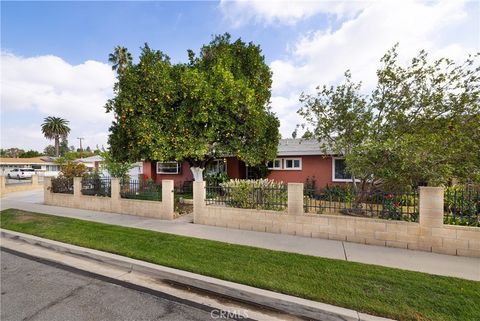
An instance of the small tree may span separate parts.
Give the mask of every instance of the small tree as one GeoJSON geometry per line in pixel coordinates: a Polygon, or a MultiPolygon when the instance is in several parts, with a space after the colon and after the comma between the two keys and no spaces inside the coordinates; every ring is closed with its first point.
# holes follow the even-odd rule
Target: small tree
{"type": "Polygon", "coordinates": [[[251,43],[247,44],[239,39],[232,43],[229,34],[214,37],[210,44],[203,46],[197,58],[192,51],[188,51],[189,59],[188,64],[172,64],[167,56],[160,51],[153,50],[147,45],[143,48],[138,64],[129,65],[118,78],[118,82],[115,86],[115,97],[107,103],[106,110],[115,112],[115,120],[110,129],[111,133],[109,139],[112,155],[118,161],[145,159],[187,161],[190,165],[195,180],[203,180],[203,171],[207,164],[216,158],[234,154],[249,165],[259,164],[275,157],[279,138],[278,128],[280,123],[269,107],[271,80],[271,72],[264,60],[259,47],[251,43]]]}
{"type": "Polygon", "coordinates": [[[377,88],[367,97],[359,99],[360,88],[350,84],[350,75],[346,73],[346,83],[330,89],[320,91],[316,97],[310,96],[303,98],[305,105],[300,112],[315,129],[313,133],[320,141],[332,142],[329,146],[335,153],[339,152],[346,156],[347,167],[354,177],[362,177],[364,183],[381,182],[388,187],[447,184],[453,177],[467,181],[480,181],[480,68],[478,64],[478,54],[470,57],[461,65],[449,59],[443,58],[429,63],[427,53],[423,50],[406,66],[401,66],[397,60],[397,45],[385,54],[381,61],[383,65],[377,72],[378,80],[377,88]]]}
{"type": "Polygon", "coordinates": [[[129,180],[128,172],[134,167],[131,163],[127,162],[119,162],[114,160],[110,152],[103,150],[100,154],[103,159],[101,164],[102,168],[106,170],[112,177],[119,178],[123,180],[129,180]]]}

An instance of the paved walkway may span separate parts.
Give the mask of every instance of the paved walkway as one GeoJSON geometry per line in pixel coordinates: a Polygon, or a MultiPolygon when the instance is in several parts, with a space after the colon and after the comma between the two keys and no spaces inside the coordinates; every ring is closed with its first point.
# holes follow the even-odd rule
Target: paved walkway
{"type": "Polygon", "coordinates": [[[451,276],[480,281],[480,258],[474,258],[444,255],[435,253],[366,245],[346,242],[260,232],[248,231],[201,225],[189,223],[184,220],[172,221],[167,221],[134,216],[42,205],[43,193],[36,191],[28,191],[9,194],[1,198],[0,209],[15,208],[31,211],[118,225],[164,232],[174,234],[239,244],[322,257],[372,264],[440,275],[451,276]]]}

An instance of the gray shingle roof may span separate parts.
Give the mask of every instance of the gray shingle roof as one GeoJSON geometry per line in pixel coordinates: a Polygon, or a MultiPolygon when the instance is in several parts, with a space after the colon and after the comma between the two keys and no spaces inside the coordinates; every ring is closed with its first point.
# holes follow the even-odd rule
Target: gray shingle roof
{"type": "Polygon", "coordinates": [[[291,156],[314,155],[325,155],[331,153],[326,153],[321,149],[321,145],[317,140],[313,139],[281,139],[279,143],[278,151],[277,156],[291,156]]]}

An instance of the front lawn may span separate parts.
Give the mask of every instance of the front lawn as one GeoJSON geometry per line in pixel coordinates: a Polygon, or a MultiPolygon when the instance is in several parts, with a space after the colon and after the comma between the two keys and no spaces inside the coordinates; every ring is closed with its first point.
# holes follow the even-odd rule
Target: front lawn
{"type": "Polygon", "coordinates": [[[274,291],[353,309],[372,314],[402,320],[480,320],[480,282],[469,281],[456,278],[438,276],[377,266],[263,249],[131,228],[117,226],[29,212],[13,209],[0,211],[0,224],[2,228],[130,257],[137,259],[274,291]]]}

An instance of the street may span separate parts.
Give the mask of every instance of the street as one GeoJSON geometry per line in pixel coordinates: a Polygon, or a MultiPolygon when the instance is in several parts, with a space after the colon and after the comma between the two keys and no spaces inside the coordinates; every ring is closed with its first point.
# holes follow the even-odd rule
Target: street
{"type": "Polygon", "coordinates": [[[150,294],[141,292],[104,281],[99,279],[78,274],[2,251],[1,252],[1,312],[0,319],[5,321],[26,320],[70,321],[79,320],[93,320],[112,321],[127,320],[131,321],[150,320],[212,320],[216,319],[229,320],[224,317],[220,317],[218,311],[198,308],[150,294]]]}

